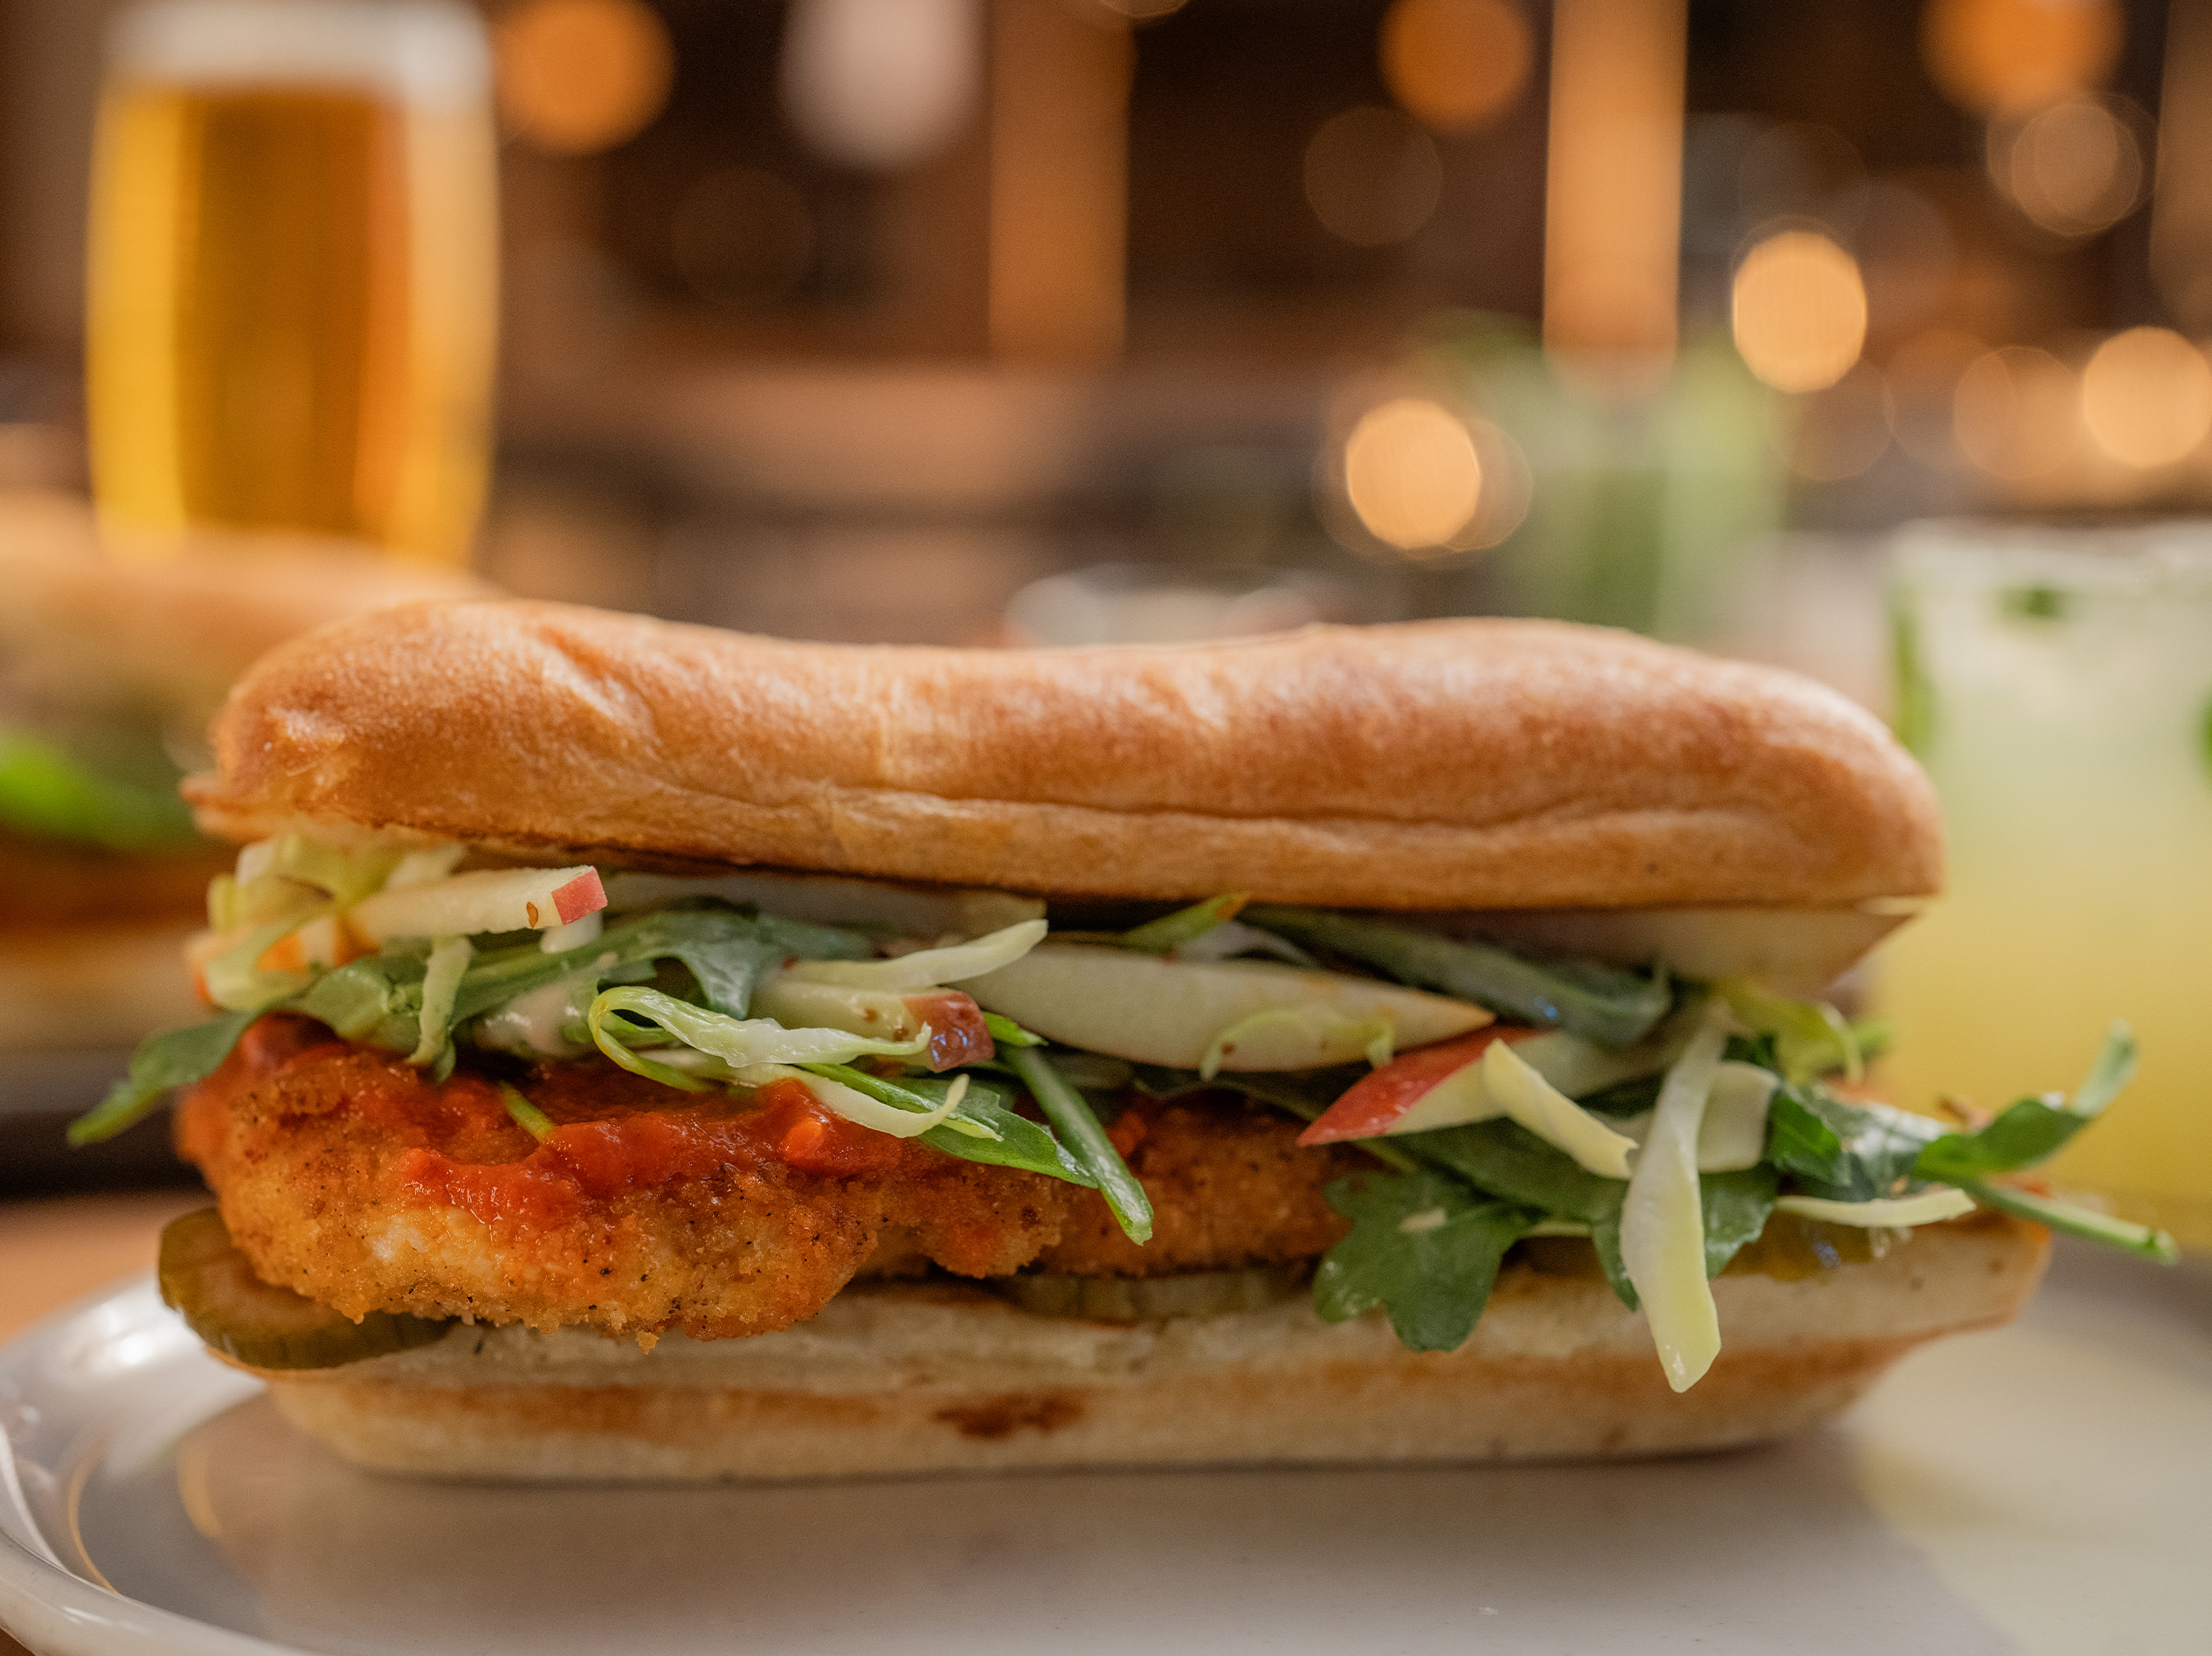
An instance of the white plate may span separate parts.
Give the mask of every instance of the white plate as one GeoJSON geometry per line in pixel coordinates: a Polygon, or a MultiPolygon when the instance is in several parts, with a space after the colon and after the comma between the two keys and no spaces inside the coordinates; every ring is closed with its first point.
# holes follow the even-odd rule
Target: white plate
{"type": "Polygon", "coordinates": [[[43,1656],[313,1652],[379,1656],[769,1651],[990,1656],[1099,1651],[1610,1653],[2130,1652],[2202,1651],[2212,1638],[2212,1271],[2201,1262],[2175,1273],[2070,1250],[2033,1311],[2013,1328],[1944,1342],[1912,1356],[1846,1425],[1773,1450],[1620,1466],[1067,1475],[683,1490],[521,1489],[411,1482],[354,1473],[288,1431],[247,1379],[211,1361],[142,1282],[52,1319],[0,1355],[0,1621],[43,1656]]]}

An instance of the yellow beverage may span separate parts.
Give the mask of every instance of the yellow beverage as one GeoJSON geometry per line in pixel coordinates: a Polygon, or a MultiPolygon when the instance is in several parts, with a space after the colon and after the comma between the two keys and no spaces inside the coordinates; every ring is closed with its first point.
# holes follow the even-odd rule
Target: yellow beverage
{"type": "Polygon", "coordinates": [[[116,33],[100,121],[93,203],[87,385],[95,490],[104,522],[120,545],[159,551],[194,525],[324,534],[436,558],[465,558],[482,500],[496,309],[494,190],[480,29],[467,15],[438,4],[369,6],[336,0],[172,0],[127,15],[116,33]]]}
{"type": "Polygon", "coordinates": [[[2112,1018],[2126,1018],[2142,1044],[2139,1075],[2104,1119],[2049,1167],[2055,1184],[2100,1193],[2121,1216],[2167,1227],[2187,1245],[2212,1249],[2212,533],[2151,530],[2110,535],[2015,532],[1977,542],[1960,530],[1908,535],[1897,571],[1904,723],[1937,784],[1946,811],[1950,865],[1946,896],[1888,945],[1879,963],[1879,998],[1901,1027],[1886,1079],[1897,1101],[1925,1108],[1943,1094],[1962,1094],[1983,1110],[2079,1081],[2112,1018]]]}

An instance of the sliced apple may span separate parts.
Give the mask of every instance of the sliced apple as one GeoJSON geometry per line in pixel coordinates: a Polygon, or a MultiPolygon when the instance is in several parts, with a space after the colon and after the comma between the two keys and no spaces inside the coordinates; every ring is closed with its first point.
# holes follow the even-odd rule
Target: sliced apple
{"type": "Polygon", "coordinates": [[[965,993],[942,989],[906,996],[842,985],[808,983],[785,972],[775,975],[753,995],[751,1015],[768,1018],[789,1028],[830,1028],[885,1039],[908,1041],[926,1027],[931,1035],[926,1066],[937,1072],[992,1059],[996,1050],[978,1005],[965,993]]]}
{"type": "Polygon", "coordinates": [[[962,983],[977,1003],[1059,1043],[1134,1061],[1196,1070],[1212,1057],[1229,1071],[1268,1071],[1313,1067],[1363,1058],[1381,1032],[1399,1049],[1416,1047],[1458,1036],[1491,1022],[1490,1012],[1465,1002],[1362,978],[1255,961],[1179,962],[1104,946],[1045,944],[1006,966],[962,983]],[[1262,1018],[1281,1011],[1303,1016],[1262,1018]]]}
{"type": "Polygon", "coordinates": [[[1411,1053],[1362,1079],[1301,1135],[1300,1142],[1307,1145],[1423,1131],[1487,1120],[1509,1113],[1484,1078],[1481,1059],[1492,1040],[1510,1040],[1513,1052],[1555,1090],[1571,1099],[1584,1097],[1664,1070],[1681,1038],[1681,1028],[1669,1023],[1635,1045],[1613,1050],[1566,1032],[1513,1027],[1487,1030],[1476,1036],[1411,1053]]]}
{"type": "Polygon", "coordinates": [[[403,889],[384,891],[362,900],[347,912],[347,923],[357,935],[376,944],[394,937],[430,937],[545,928],[568,924],[606,907],[606,898],[595,868],[587,866],[556,869],[468,872],[403,889]]]}
{"type": "Polygon", "coordinates": [[[1441,917],[1453,932],[1466,931],[1556,956],[1586,958],[1618,966],[1643,967],[1662,962],[1677,976],[1703,982],[1740,975],[1779,993],[1812,995],[1831,983],[1911,914],[1858,908],[1771,909],[1738,908],[1483,911],[1441,917]]]}

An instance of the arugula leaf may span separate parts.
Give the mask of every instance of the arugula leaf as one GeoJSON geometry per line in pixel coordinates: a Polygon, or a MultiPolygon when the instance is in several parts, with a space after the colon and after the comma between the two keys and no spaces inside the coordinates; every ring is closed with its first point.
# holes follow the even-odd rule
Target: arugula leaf
{"type": "Polygon", "coordinates": [[[143,1040],[132,1056],[126,1077],[115,1082],[100,1104],[70,1124],[66,1137],[73,1148],[112,1139],[149,1114],[170,1089],[204,1080],[223,1064],[259,1012],[232,1012],[203,1024],[163,1031],[143,1040]]]}
{"type": "Polygon", "coordinates": [[[327,973],[287,1004],[289,1008],[321,1021],[345,1039],[365,1042],[395,1052],[410,1052],[417,1045],[427,960],[421,955],[409,953],[363,957],[327,973]]]}
{"type": "Polygon", "coordinates": [[[1234,893],[1218,896],[1158,918],[1123,933],[1113,941],[1120,947],[1145,953],[1165,954],[1193,941],[1235,917],[1249,900],[1249,893],[1234,893]]]}
{"type": "MultiPolygon", "coordinates": [[[[713,1010],[738,1018],[745,1016],[752,990],[769,966],[784,957],[786,947],[780,934],[792,928],[790,922],[755,921],[729,907],[702,907],[653,912],[605,931],[598,938],[568,950],[546,955],[535,942],[480,955],[463,978],[453,1008],[456,1024],[490,1011],[522,994],[584,971],[598,971],[604,976],[620,968],[660,959],[677,960],[691,972],[713,1010]]],[[[832,933],[827,928],[805,928],[833,938],[856,935],[832,933]]]]}
{"type": "Polygon", "coordinates": [[[1151,1202],[1141,1183],[1131,1173],[1082,1094],[1063,1079],[1043,1052],[1035,1048],[1013,1048],[1006,1055],[1008,1065],[1025,1084],[1078,1164],[1094,1179],[1125,1235],[1139,1245],[1150,1240],[1154,1225],[1151,1202]]]}
{"type": "Polygon", "coordinates": [[[2165,1232],[2125,1221],[2070,1204],[2003,1185],[1967,1180],[1960,1187],[1977,1202],[2055,1230],[2168,1266],[2178,1264],[2180,1254],[2173,1238],[2165,1232]]]}
{"type": "Polygon", "coordinates": [[[1352,1231],[1324,1257],[1314,1281],[1314,1309],[1326,1321],[1341,1322],[1379,1306],[1384,1308],[1402,1345],[1414,1351],[1450,1351],[1464,1344],[1480,1319],[1505,1252],[1536,1222],[1536,1215],[1513,1205],[1480,1198],[1446,1174],[1425,1172],[1395,1177],[1380,1176],[1336,1181],[1326,1195],[1335,1211],[1352,1221],[1352,1231]]]}
{"type": "Polygon", "coordinates": [[[1586,1170],[1563,1152],[1516,1122],[1501,1118],[1477,1123],[1400,1135],[1393,1142],[1425,1164],[1454,1172],[1487,1194],[1548,1216],[1593,1224],[1616,1210],[1626,1183],[1586,1170]]]}
{"type": "Polygon", "coordinates": [[[2116,1022],[2070,1106],[2056,1095],[2020,1100],[1977,1131],[1948,1134],[1925,1146],[1912,1169],[1918,1177],[1956,1184],[2032,1166],[2048,1158],[2105,1108],[2132,1078],[2137,1064],[2137,1045],[2126,1024],[2116,1022]]]}
{"type": "Polygon", "coordinates": [[[1779,1186],[1778,1176],[1772,1167],[1760,1166],[1738,1171],[1699,1174],[1699,1183],[1704,1235],[1706,1274],[1717,1277],[1744,1246],[1758,1239],[1773,1210],[1779,1186]]]}
{"type": "Polygon", "coordinates": [[[1374,966],[1407,983],[1434,990],[1545,1026],[1559,1027],[1611,1046],[1629,1045],[1647,1033],[1672,1009],[1672,990],[1664,980],[1580,961],[1538,964],[1497,947],[1317,909],[1261,905],[1243,911],[1243,921],[1374,966]]]}
{"type": "Polygon", "coordinates": [[[1940,1123],[1885,1106],[1848,1103],[1821,1087],[1785,1085],[1777,1091],[1770,1107],[1766,1161],[1795,1179],[1805,1194],[1842,1201],[1867,1201],[1894,1195],[1899,1181],[1913,1178],[1915,1164],[1927,1143],[1946,1135],[1940,1123]]]}
{"type": "MultiPolygon", "coordinates": [[[[999,1135],[995,1140],[971,1136],[944,1124],[920,1135],[920,1142],[958,1158],[1035,1172],[1088,1188],[1096,1188],[1097,1182],[1045,1126],[1018,1114],[1012,1107],[1011,1095],[970,1072],[970,1088],[955,1114],[988,1128],[999,1135]]],[[[941,1105],[952,1083],[951,1078],[909,1078],[900,1085],[941,1105]]]]}

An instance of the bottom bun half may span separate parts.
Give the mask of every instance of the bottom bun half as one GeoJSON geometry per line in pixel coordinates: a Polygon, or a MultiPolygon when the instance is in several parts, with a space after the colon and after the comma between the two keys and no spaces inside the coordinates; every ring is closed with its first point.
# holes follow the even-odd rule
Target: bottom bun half
{"type": "Polygon", "coordinates": [[[672,1336],[650,1351],[591,1334],[458,1326],[439,1344],[336,1370],[267,1376],[284,1415],[356,1465],[383,1471],[467,1479],[681,1482],[1077,1467],[1517,1460],[1645,1456],[1754,1444],[1799,1430],[1848,1406],[1904,1352],[1931,1337],[2006,1321],[2035,1290],[2049,1252],[2045,1232],[1992,1214],[1913,1232],[1879,1259],[1793,1280],[1745,1273],[1716,1280],[1725,1349],[1702,1383],[1679,1397],[1668,1390],[1641,1315],[1624,1309],[1600,1280],[1507,1267],[1473,1340],[1451,1355],[1407,1353],[1379,1316],[1328,1326],[1302,1301],[1225,1316],[1122,1326],[1038,1316],[978,1290],[933,1284],[864,1286],[847,1290],[806,1325],[751,1339],[700,1343],[672,1336]]]}

